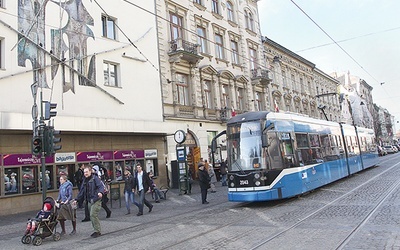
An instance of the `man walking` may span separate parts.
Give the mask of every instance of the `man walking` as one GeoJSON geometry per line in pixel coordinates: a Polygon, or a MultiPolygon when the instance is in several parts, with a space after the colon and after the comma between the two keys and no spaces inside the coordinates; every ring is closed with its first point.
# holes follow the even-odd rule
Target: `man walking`
{"type": "Polygon", "coordinates": [[[137,173],[136,171],[135,178],[135,185],[137,192],[139,196],[139,211],[137,215],[138,216],[144,215],[143,214],[143,208],[145,204],[149,209],[149,213],[153,210],[153,206],[150,202],[146,200],[145,195],[147,192],[151,192],[151,181],[147,173],[143,171],[141,166],[139,162],[136,167],[137,173]]]}
{"type": "Polygon", "coordinates": [[[76,202],[84,199],[88,201],[88,207],[90,215],[90,218],[94,232],[90,237],[98,238],[101,234],[101,228],[100,221],[98,217],[98,214],[101,208],[101,204],[104,191],[104,186],[98,176],[92,173],[92,169],[91,165],[85,165],[84,170],[84,176],[85,178],[82,185],[82,189],[79,191],[78,195],[75,200],[75,205],[76,202]]]}

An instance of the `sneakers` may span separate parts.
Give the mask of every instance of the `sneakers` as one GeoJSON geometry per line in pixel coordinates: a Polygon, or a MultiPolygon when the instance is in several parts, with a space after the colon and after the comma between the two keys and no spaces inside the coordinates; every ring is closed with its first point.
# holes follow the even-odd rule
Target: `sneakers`
{"type": "Polygon", "coordinates": [[[64,235],[67,233],[64,231],[63,231],[59,234],[64,235]]]}
{"type": "Polygon", "coordinates": [[[74,230],[68,235],[75,235],[76,234],[76,230],[74,230]]]}
{"type": "Polygon", "coordinates": [[[151,213],[153,208],[153,206],[149,207],[149,208],[148,212],[151,213]]]}
{"type": "Polygon", "coordinates": [[[101,234],[100,232],[93,232],[95,233],[91,234],[91,237],[96,238],[102,235],[101,234]]]}

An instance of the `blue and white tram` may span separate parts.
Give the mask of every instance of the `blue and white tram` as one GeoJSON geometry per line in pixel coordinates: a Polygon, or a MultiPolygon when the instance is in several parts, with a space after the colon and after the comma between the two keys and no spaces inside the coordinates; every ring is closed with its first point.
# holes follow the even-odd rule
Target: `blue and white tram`
{"type": "Polygon", "coordinates": [[[241,202],[254,201],[264,201],[288,198],[307,192],[378,164],[378,154],[373,130],[327,121],[315,119],[299,115],[261,111],[257,112],[248,112],[231,118],[227,123],[227,130],[219,134],[226,133],[228,164],[228,200],[241,202]]]}

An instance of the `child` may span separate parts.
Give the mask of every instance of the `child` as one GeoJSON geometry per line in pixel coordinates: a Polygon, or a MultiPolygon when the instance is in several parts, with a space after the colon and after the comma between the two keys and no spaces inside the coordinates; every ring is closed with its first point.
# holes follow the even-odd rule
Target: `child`
{"type": "Polygon", "coordinates": [[[45,203],[44,202],[43,209],[39,211],[35,218],[33,219],[28,220],[27,225],[26,232],[25,230],[25,235],[29,235],[27,234],[33,235],[37,227],[38,222],[39,222],[43,219],[48,219],[52,212],[52,205],[49,203],[45,203]]]}

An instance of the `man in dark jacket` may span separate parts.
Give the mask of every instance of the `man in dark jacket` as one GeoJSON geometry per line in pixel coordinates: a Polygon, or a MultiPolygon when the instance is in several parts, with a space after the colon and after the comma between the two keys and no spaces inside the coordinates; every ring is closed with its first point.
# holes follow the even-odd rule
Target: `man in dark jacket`
{"type": "Polygon", "coordinates": [[[207,171],[208,170],[205,170],[204,162],[199,162],[198,165],[198,170],[199,168],[198,175],[201,192],[202,200],[202,204],[209,204],[209,202],[207,200],[207,191],[210,186],[210,183],[211,179],[207,171]]]}
{"type": "Polygon", "coordinates": [[[101,181],[98,176],[92,173],[92,169],[91,165],[85,165],[84,170],[84,175],[85,179],[83,181],[81,190],[79,192],[75,202],[81,200],[88,200],[88,206],[90,213],[90,218],[94,231],[94,233],[90,236],[95,238],[101,235],[101,227],[99,219],[98,214],[101,208],[101,203],[104,191],[104,185],[101,181]]]}
{"type": "Polygon", "coordinates": [[[145,195],[147,192],[151,192],[151,181],[148,175],[145,171],[143,171],[141,166],[139,162],[136,167],[137,172],[135,174],[135,189],[139,196],[139,211],[137,215],[138,216],[144,215],[143,214],[143,206],[146,205],[149,209],[149,213],[153,210],[153,206],[150,202],[146,200],[145,195]]]}

